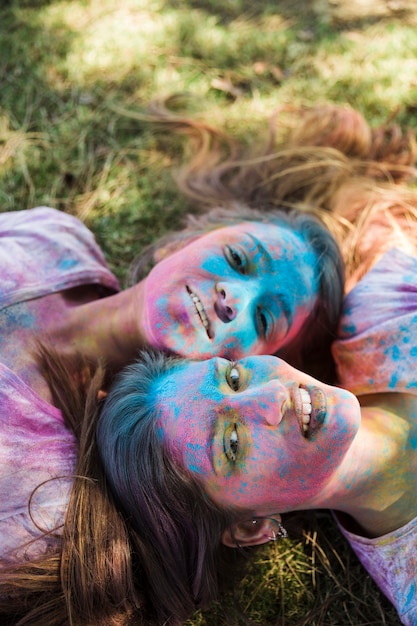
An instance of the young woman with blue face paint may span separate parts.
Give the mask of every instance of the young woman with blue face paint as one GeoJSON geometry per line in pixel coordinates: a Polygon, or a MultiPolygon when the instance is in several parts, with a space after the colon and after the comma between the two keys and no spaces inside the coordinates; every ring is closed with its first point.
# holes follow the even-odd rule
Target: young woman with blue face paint
{"type": "MultiPolygon", "coordinates": [[[[80,624],[178,624],[217,596],[219,571],[230,572],[220,561],[228,545],[266,542],[278,532],[279,512],[319,505],[319,490],[323,489],[323,504],[337,508],[339,483],[355,478],[350,461],[359,442],[368,453],[357,401],[353,395],[319,382],[277,360],[256,360],[234,365],[223,359],[188,365],[160,356],[133,367],[114,387],[101,415],[97,399],[108,384],[102,369],[90,364],[94,356],[107,358],[113,371],[134,347],[106,335],[108,320],[133,320],[138,306],[146,307],[139,298],[133,307],[128,296],[136,289],[100,299],[86,289],[64,294],[64,299],[39,297],[29,305],[20,302],[7,317],[9,335],[13,320],[35,320],[40,325],[51,316],[61,320],[65,307],[75,309],[72,319],[74,332],[63,336],[74,340],[72,351],[81,350],[82,356],[68,355],[68,344],[59,333],[36,333],[36,339],[55,342],[55,350],[40,348],[42,359],[29,361],[30,323],[23,336],[2,346],[4,380],[14,392],[0,387],[5,423],[1,443],[6,475],[1,476],[2,499],[11,509],[4,518],[0,583],[0,614],[13,624],[20,615],[31,625],[80,624]],[[264,456],[258,500],[245,499],[244,482],[230,470],[234,483],[227,483],[229,467],[247,460],[250,477],[264,456]],[[217,454],[214,474],[210,475],[206,451],[208,419],[214,424],[212,454],[217,454]],[[271,488],[276,478],[284,479],[298,461],[294,491],[282,484],[281,497],[271,488]],[[178,428],[182,414],[194,418],[196,410],[200,419],[178,428]],[[278,398],[280,412],[270,412],[271,399],[278,398]],[[272,454],[285,449],[278,466],[272,454]],[[205,411],[214,407],[218,422],[205,411]],[[253,422],[248,418],[257,406],[253,422]]],[[[313,293],[330,278],[312,272],[311,263],[332,259],[330,267],[338,267],[327,241],[320,240],[309,221],[296,217],[297,227],[283,227],[284,215],[279,213],[279,231],[294,258],[294,267],[283,262],[278,242],[263,231],[265,214],[242,209],[241,230],[234,215],[226,220],[214,212],[214,224],[226,226],[209,234],[209,257],[194,243],[201,230],[172,238],[153,254],[156,261],[174,259],[174,284],[188,269],[174,251],[185,241],[192,247],[199,284],[211,280],[219,262],[230,283],[213,288],[210,307],[205,287],[200,294],[191,274],[184,283],[177,308],[171,314],[159,288],[160,268],[154,270],[155,284],[148,283],[149,304],[157,315],[172,315],[179,325],[190,322],[188,304],[209,341],[213,312],[226,327],[236,319],[229,276],[240,282],[239,303],[253,280],[266,298],[267,309],[254,307],[251,323],[266,334],[272,317],[274,325],[279,312],[285,323],[277,327],[281,349],[296,356],[330,313],[319,316],[313,293]],[[270,294],[270,268],[281,278],[289,274],[301,291],[277,287],[275,299],[270,294]],[[305,333],[300,346],[290,332],[294,323],[305,333]],[[308,261],[300,247],[300,240],[309,241],[308,261]],[[230,226],[227,242],[221,237],[230,226]]],[[[358,179],[355,175],[366,168],[351,161],[336,143],[329,153],[322,149],[304,151],[305,167],[294,167],[303,150],[297,145],[281,152],[298,179],[292,188],[289,170],[281,183],[283,204],[310,205],[316,195],[324,209],[333,209],[341,216],[333,221],[350,224],[344,212],[358,208],[358,198],[368,206],[376,188],[366,189],[374,178],[358,179]],[[333,155],[325,168],[323,154],[333,155]],[[325,186],[332,187],[325,203],[325,186]]],[[[397,142],[380,166],[382,170],[394,173],[405,153],[405,142],[397,142]]],[[[260,341],[274,349],[278,346],[252,332],[251,349],[260,341]]],[[[390,191],[405,204],[406,193],[391,185],[390,191]]],[[[94,281],[110,290],[118,287],[100,276],[94,281]]],[[[156,329],[155,343],[165,339],[163,324],[156,329]]],[[[376,249],[372,242],[359,251],[362,263],[369,248],[376,249]]],[[[339,146],[349,152],[349,145],[338,132],[339,146]]],[[[75,266],[64,257],[57,268],[75,266]]],[[[366,529],[370,521],[360,516],[357,521],[366,529]]],[[[385,223],[371,233],[384,231],[385,223]]],[[[318,122],[326,117],[317,110],[318,122]]],[[[334,118],[344,118],[336,108],[334,118]]]]}

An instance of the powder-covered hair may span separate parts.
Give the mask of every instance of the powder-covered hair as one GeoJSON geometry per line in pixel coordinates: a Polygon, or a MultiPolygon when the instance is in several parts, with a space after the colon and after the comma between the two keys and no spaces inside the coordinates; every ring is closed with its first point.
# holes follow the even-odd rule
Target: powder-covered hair
{"type": "Polygon", "coordinates": [[[301,237],[307,247],[314,252],[317,261],[315,270],[318,286],[317,300],[312,312],[290,347],[278,351],[277,355],[289,362],[292,366],[302,369],[317,378],[330,382],[334,379],[333,366],[330,354],[330,344],[335,339],[344,290],[344,265],[338,245],[328,229],[317,216],[294,209],[289,210],[272,207],[267,212],[250,208],[242,203],[229,203],[227,208],[216,207],[200,215],[188,216],[186,225],[183,230],[169,234],[160,239],[141,254],[131,267],[130,282],[134,283],[147,275],[153,265],[190,242],[213,230],[245,222],[257,222],[276,225],[287,228],[301,237]]]}
{"type": "Polygon", "coordinates": [[[97,394],[104,382],[104,369],[80,360],[71,362],[62,359],[52,348],[41,348],[40,352],[45,375],[52,389],[56,403],[63,411],[69,427],[74,430],[79,440],[79,455],[67,515],[59,544],[44,556],[15,565],[0,563],[0,621],[9,625],[61,626],[179,626],[199,608],[205,608],[218,598],[220,589],[233,584],[245,558],[239,550],[227,548],[221,544],[221,535],[233,522],[250,519],[253,512],[222,509],[213,502],[194,478],[175,465],[166,450],[156,428],[156,408],[153,402],[152,385],[165,373],[181,365],[179,361],[155,352],[143,353],[135,363],[121,372],[104,401],[97,402],[97,394]],[[74,371],[82,371],[82,377],[74,378],[74,371]]]}

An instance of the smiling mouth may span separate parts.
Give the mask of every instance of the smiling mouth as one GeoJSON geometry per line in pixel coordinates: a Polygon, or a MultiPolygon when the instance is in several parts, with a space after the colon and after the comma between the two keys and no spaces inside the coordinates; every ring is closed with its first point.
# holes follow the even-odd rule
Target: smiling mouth
{"type": "Polygon", "coordinates": [[[326,416],[327,410],[326,396],[324,392],[317,387],[300,387],[294,390],[294,406],[297,417],[303,436],[308,439],[313,438],[323,424],[326,416]]]}
{"type": "Polygon", "coordinates": [[[208,317],[199,297],[192,291],[188,285],[186,285],[186,289],[193,303],[200,320],[204,328],[209,339],[213,338],[208,317]]]}

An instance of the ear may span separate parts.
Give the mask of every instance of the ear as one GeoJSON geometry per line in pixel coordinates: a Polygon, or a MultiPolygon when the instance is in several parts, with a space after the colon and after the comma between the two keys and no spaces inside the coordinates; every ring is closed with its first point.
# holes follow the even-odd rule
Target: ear
{"type": "Polygon", "coordinates": [[[267,518],[258,518],[253,520],[238,523],[224,531],[222,537],[222,543],[227,546],[232,548],[241,547],[245,547],[264,544],[272,540],[275,536],[275,532],[274,527],[275,523],[273,519],[267,518]]]}

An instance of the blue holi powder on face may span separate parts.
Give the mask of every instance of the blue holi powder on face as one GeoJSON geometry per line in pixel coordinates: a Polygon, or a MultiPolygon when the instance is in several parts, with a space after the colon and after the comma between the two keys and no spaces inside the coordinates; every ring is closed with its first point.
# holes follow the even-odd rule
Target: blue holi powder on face
{"type": "Polygon", "coordinates": [[[345,324],[347,325],[342,325],[342,327],[341,329],[344,334],[355,334],[356,332],[356,325],[354,324],[345,324]]]}
{"type": "Polygon", "coordinates": [[[391,357],[393,361],[397,361],[400,359],[401,355],[400,351],[398,347],[399,346],[394,345],[392,348],[391,353],[391,357]]]}
{"type": "Polygon", "coordinates": [[[201,268],[208,273],[215,274],[220,274],[218,273],[224,274],[224,268],[227,267],[224,257],[220,257],[213,255],[201,263],[201,268]]]}
{"type": "Polygon", "coordinates": [[[62,270],[67,270],[71,269],[77,265],[79,260],[67,258],[61,260],[58,267],[62,270]]]}
{"type": "Polygon", "coordinates": [[[417,357],[417,348],[415,345],[414,347],[410,349],[410,356],[415,357],[417,357]]]}
{"type": "Polygon", "coordinates": [[[197,474],[204,474],[206,473],[201,466],[195,464],[196,460],[206,455],[206,450],[205,446],[198,444],[188,443],[186,453],[185,464],[188,469],[197,474]]]}
{"type": "Polygon", "coordinates": [[[194,452],[198,452],[205,451],[205,446],[203,446],[199,444],[194,444],[189,442],[187,445],[187,447],[188,449],[193,451],[194,452]]]}
{"type": "Polygon", "coordinates": [[[412,381],[414,382],[411,382],[406,385],[406,389],[417,389],[417,381],[412,381]]]}
{"type": "Polygon", "coordinates": [[[396,373],[395,372],[392,376],[388,386],[390,387],[388,388],[395,388],[397,384],[398,380],[398,374],[396,373]]]}
{"type": "Polygon", "coordinates": [[[270,405],[269,403],[265,401],[261,401],[259,400],[258,404],[259,408],[263,409],[267,409],[271,406],[270,405]]]}
{"type": "Polygon", "coordinates": [[[196,466],[192,464],[188,464],[188,468],[191,472],[199,474],[201,473],[199,468],[196,466]]]}

